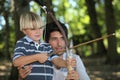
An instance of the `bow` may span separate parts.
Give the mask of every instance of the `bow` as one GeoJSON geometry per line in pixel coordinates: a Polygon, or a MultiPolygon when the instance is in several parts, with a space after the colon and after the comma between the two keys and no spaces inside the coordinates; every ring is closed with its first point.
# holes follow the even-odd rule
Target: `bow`
{"type": "MultiPolygon", "coordinates": [[[[51,11],[48,10],[46,6],[42,5],[44,6],[41,6],[43,10],[44,10],[47,15],[51,15],[50,16],[56,24],[60,30],[64,38],[66,46],[66,50],[65,48],[67,54],[67,58],[69,62],[70,61],[72,57],[72,55],[70,54],[72,54],[69,48],[69,45],[67,37],[65,34],[65,33],[62,27],[53,15],[51,11]]],[[[71,65],[67,64],[68,71],[74,70],[71,65]]],[[[51,55],[55,53],[53,51],[53,53],[51,55]]],[[[50,55],[49,54],[49,56],[50,56],[50,55]]]]}
{"type": "MultiPolygon", "coordinates": [[[[68,40],[63,29],[59,23],[53,15],[51,11],[48,10],[46,6],[42,5],[41,6],[41,7],[47,15],[51,15],[50,16],[57,25],[63,35],[65,41],[66,47],[66,49],[62,51],[60,52],[62,52],[66,51],[67,55],[67,56],[70,60],[72,56],[71,53],[70,49],[76,48],[80,46],[81,46],[94,42],[101,40],[105,38],[110,37],[116,34],[113,34],[115,33],[108,35],[98,38],[95,39],[84,43],[82,43],[72,47],[69,47],[68,40]]],[[[68,71],[73,70],[74,70],[69,64],[68,67],[68,71]]],[[[50,56],[51,55],[55,53],[53,53],[48,56],[50,56]]]]}

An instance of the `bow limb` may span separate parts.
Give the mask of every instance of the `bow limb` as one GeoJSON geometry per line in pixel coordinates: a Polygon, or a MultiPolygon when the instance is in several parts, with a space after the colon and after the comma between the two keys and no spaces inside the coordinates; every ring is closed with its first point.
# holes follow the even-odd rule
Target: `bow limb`
{"type": "Polygon", "coordinates": [[[50,11],[49,13],[51,17],[55,22],[62,33],[66,44],[66,50],[67,56],[66,57],[68,61],[67,66],[68,71],[71,71],[75,69],[70,65],[71,63],[72,57],[72,53],[70,52],[67,36],[66,38],[65,33],[63,29],[59,23],[56,19],[52,14],[50,11]]]}
{"type": "MultiPolygon", "coordinates": [[[[46,6],[45,8],[42,7],[46,14],[50,15],[50,16],[56,24],[60,30],[64,38],[66,46],[67,59],[70,59],[67,61],[71,60],[72,56],[70,55],[71,53],[69,49],[69,46],[67,36],[66,37],[65,32],[60,24],[53,15],[52,12],[48,11],[46,6]]],[[[69,71],[73,70],[72,66],[68,64],[67,65],[68,71],[69,71]]],[[[54,53],[53,52],[53,54],[54,54],[54,53]]]]}
{"type": "Polygon", "coordinates": [[[68,40],[63,29],[59,23],[56,19],[51,12],[48,12],[48,13],[57,25],[60,30],[61,31],[65,41],[66,47],[68,47],[69,43],[68,45],[68,40]]]}

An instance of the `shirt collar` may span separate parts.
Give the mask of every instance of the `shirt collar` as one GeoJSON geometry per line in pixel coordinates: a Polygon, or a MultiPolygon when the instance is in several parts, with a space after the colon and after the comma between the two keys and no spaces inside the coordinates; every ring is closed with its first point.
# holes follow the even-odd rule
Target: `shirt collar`
{"type": "Polygon", "coordinates": [[[24,38],[29,42],[34,42],[30,37],[26,36],[24,38]]]}
{"type": "MultiPolygon", "coordinates": [[[[23,37],[30,43],[36,43],[28,36],[23,37]]],[[[40,43],[43,41],[39,40],[40,43]]]]}

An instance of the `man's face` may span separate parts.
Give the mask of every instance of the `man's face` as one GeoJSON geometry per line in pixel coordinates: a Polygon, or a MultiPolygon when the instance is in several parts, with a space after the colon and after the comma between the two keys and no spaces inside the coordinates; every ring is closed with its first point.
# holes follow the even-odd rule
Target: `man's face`
{"type": "Polygon", "coordinates": [[[65,49],[65,43],[63,35],[58,31],[53,31],[55,32],[51,32],[50,35],[49,42],[54,50],[55,53],[60,54],[62,53],[58,53],[61,51],[65,49]]]}

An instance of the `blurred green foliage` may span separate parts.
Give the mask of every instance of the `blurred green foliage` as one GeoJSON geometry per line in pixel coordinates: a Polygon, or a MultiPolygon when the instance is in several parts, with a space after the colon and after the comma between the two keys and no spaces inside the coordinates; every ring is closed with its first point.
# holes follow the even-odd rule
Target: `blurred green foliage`
{"type": "MultiPolygon", "coordinates": [[[[76,44],[88,41],[94,39],[94,35],[93,37],[90,26],[89,21],[90,20],[87,12],[87,8],[85,2],[85,0],[53,0],[53,9],[55,13],[56,18],[62,22],[65,22],[68,27],[69,31],[69,36],[70,40],[73,36],[77,36],[76,39],[76,44]]],[[[96,0],[96,9],[97,13],[98,23],[100,26],[101,32],[103,36],[106,35],[105,18],[104,4],[103,0],[96,0]]],[[[114,13],[116,20],[117,25],[116,29],[117,45],[117,50],[119,54],[120,52],[120,20],[120,15],[119,17],[120,8],[119,3],[120,5],[120,0],[115,0],[113,1],[114,9],[115,13],[114,13]]],[[[14,27],[15,29],[13,18],[12,20],[13,15],[11,14],[9,14],[10,32],[10,52],[11,56],[13,54],[13,50],[15,43],[15,34],[14,27]]],[[[0,31],[0,55],[4,55],[5,41],[5,34],[4,36],[5,30],[5,25],[0,25],[3,28],[0,31]]],[[[39,5],[37,3],[31,2],[30,10],[35,12],[41,15],[42,15],[42,16],[45,22],[46,15],[43,13],[41,14],[41,10],[39,5]]],[[[78,48],[78,51],[82,54],[88,56],[92,54],[91,47],[92,49],[91,44],[90,45],[86,45],[82,47],[78,48]]],[[[9,1],[6,0],[7,5],[4,6],[0,5],[0,7],[4,7],[5,10],[8,10],[8,7],[11,8],[11,3],[8,4],[9,1]]],[[[105,38],[104,43],[107,49],[107,41],[105,38]]],[[[0,15],[1,16],[3,16],[3,12],[1,10],[0,15]]],[[[93,47],[94,52],[96,52],[96,47],[93,47]]],[[[93,43],[94,46],[97,44],[93,43]]],[[[11,13],[10,9],[9,12],[11,13]]],[[[1,21],[0,24],[2,24],[1,21]]],[[[2,2],[0,3],[3,4],[2,2]]]]}

